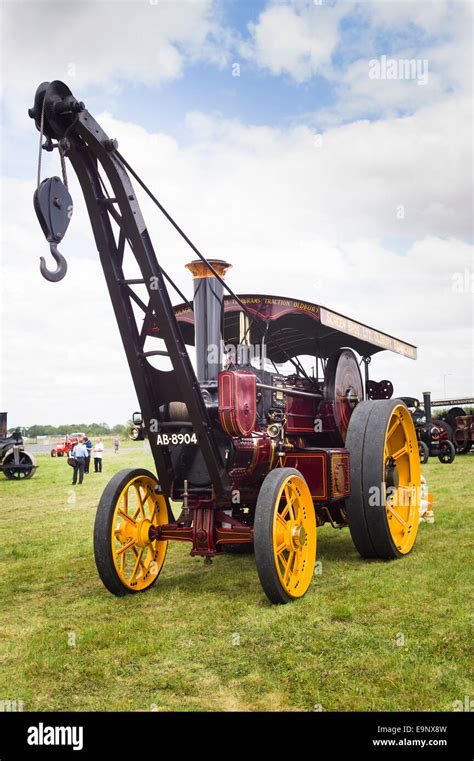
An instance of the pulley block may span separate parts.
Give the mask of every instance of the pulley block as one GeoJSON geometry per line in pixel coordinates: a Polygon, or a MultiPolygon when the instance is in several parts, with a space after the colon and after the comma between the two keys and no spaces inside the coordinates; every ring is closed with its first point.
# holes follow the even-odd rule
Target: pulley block
{"type": "Polygon", "coordinates": [[[40,258],[40,270],[44,277],[50,281],[55,282],[60,280],[65,276],[67,269],[67,262],[57,249],[57,245],[65,235],[72,214],[73,204],[70,193],[60,178],[56,176],[43,180],[36,190],[33,198],[36,214],[44,234],[50,245],[50,251],[58,266],[54,271],[48,271],[44,257],[40,258]]]}

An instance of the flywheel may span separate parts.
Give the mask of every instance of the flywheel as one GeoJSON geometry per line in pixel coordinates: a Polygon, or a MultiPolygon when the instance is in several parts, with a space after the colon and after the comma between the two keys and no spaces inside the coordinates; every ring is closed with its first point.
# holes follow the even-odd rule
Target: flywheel
{"type": "Polygon", "coordinates": [[[329,356],[325,369],[324,380],[324,401],[333,404],[333,412],[337,430],[332,436],[334,445],[339,446],[345,443],[350,417],[357,404],[364,399],[363,382],[356,356],[352,350],[347,348],[341,348],[329,356]]]}

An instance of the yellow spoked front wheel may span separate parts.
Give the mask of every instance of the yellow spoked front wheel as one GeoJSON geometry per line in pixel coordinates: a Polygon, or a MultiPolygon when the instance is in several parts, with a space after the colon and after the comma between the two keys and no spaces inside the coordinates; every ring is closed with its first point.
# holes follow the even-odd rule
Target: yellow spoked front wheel
{"type": "Polygon", "coordinates": [[[167,541],[150,541],[149,530],[151,526],[157,526],[169,522],[165,497],[156,493],[157,479],[153,474],[143,469],[126,469],[116,474],[111,480],[104,491],[97,510],[94,532],[94,551],[96,564],[101,580],[109,591],[118,596],[149,589],[156,580],[164,563],[167,549],[167,541]]]}
{"type": "Polygon", "coordinates": [[[411,416],[407,408],[399,399],[388,400],[363,401],[356,406],[350,421],[346,445],[350,452],[351,484],[351,494],[346,503],[350,531],[356,548],[363,557],[393,559],[408,554],[414,545],[418,531],[421,483],[420,460],[417,437],[411,416]]]}
{"type": "Polygon", "coordinates": [[[303,477],[297,470],[290,468],[278,468],[268,474],[260,490],[256,507],[254,527],[254,544],[257,569],[263,589],[271,602],[282,604],[303,596],[308,589],[313,577],[316,555],[316,520],[313,502],[309,489],[303,477]]]}

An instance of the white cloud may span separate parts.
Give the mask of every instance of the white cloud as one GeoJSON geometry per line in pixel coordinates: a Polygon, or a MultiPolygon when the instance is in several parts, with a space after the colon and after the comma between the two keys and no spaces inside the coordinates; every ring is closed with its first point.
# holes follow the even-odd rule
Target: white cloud
{"type": "Polygon", "coordinates": [[[29,1],[2,3],[2,60],[8,63],[9,76],[4,76],[2,84],[12,116],[24,116],[24,101],[32,98],[32,85],[54,77],[68,81],[76,91],[99,84],[111,92],[122,82],[154,85],[179,78],[188,62],[200,60],[222,65],[226,62],[230,33],[221,26],[214,0],[180,0],[171,2],[162,0],[123,0],[112,3],[108,0],[90,2],[86,0],[49,2],[29,1]]]}
{"type": "Polygon", "coordinates": [[[200,143],[188,158],[203,171],[210,169],[217,173],[227,199],[237,195],[233,187],[237,176],[245,189],[238,205],[251,218],[265,197],[271,196],[274,208],[282,209],[293,218],[292,235],[302,236],[315,234],[331,239],[351,240],[360,235],[372,238],[399,234],[408,240],[434,234],[442,236],[469,236],[471,228],[471,178],[468,159],[472,155],[470,102],[447,99],[440,104],[420,109],[415,115],[376,122],[362,121],[325,130],[318,148],[318,139],[308,127],[281,130],[264,127],[247,127],[237,122],[225,122],[195,114],[187,121],[190,127],[195,126],[200,143]],[[405,218],[397,219],[397,207],[404,205],[405,218]]]}
{"type": "Polygon", "coordinates": [[[447,15],[453,8],[460,6],[462,2],[448,2],[448,0],[362,0],[361,7],[370,14],[375,25],[387,27],[390,31],[394,31],[398,28],[408,25],[413,25],[430,32],[436,32],[443,29],[447,15]]]}
{"type": "MultiPolygon", "coordinates": [[[[443,392],[443,373],[456,373],[447,382],[448,394],[472,394],[472,293],[455,291],[454,273],[472,272],[472,250],[463,240],[470,231],[470,121],[467,106],[447,98],[435,106],[424,107],[411,117],[356,123],[326,130],[319,147],[306,126],[286,130],[250,126],[191,113],[186,121],[193,138],[185,148],[169,135],[149,132],[138,125],[104,114],[98,118],[108,133],[118,138],[123,153],[205,254],[226,259],[235,265],[227,279],[236,292],[272,292],[318,302],[420,346],[418,364],[384,353],[373,360],[374,378],[392,377],[398,394],[420,394],[428,385],[439,398],[443,392]],[[390,250],[391,235],[406,241],[404,254],[390,250]],[[405,219],[395,218],[398,204],[405,205],[405,219]]],[[[65,280],[55,285],[41,280],[37,259],[47,248],[31,207],[32,183],[9,181],[2,214],[4,298],[8,321],[3,335],[4,398],[12,422],[24,422],[106,419],[112,423],[127,418],[135,406],[135,396],[81,196],[71,168],[71,191],[77,208],[61,248],[71,267],[65,280]]],[[[145,198],[142,206],[160,262],[189,296],[193,287],[183,265],[194,256],[145,198]]]]}
{"type": "MultiPolygon", "coordinates": [[[[381,352],[372,363],[374,378],[394,378],[396,394],[420,394],[428,386],[438,398],[444,394],[445,373],[449,395],[473,394],[472,305],[472,250],[465,241],[471,236],[472,186],[472,117],[468,4],[388,2],[317,4],[298,2],[269,4],[253,25],[242,55],[269,72],[303,83],[318,73],[328,78],[336,93],[335,106],[316,115],[322,142],[308,126],[279,129],[269,126],[258,127],[194,112],[186,118],[189,142],[183,147],[172,135],[149,132],[136,123],[116,120],[110,113],[97,117],[111,136],[118,137],[122,151],[206,255],[229,259],[234,265],[228,280],[236,291],[273,292],[321,303],[420,346],[418,363],[381,352]],[[424,56],[429,59],[429,85],[422,87],[411,81],[376,81],[368,78],[368,61],[373,57],[376,36],[383,33],[400,40],[396,57],[424,56]],[[367,20],[367,30],[351,43],[358,52],[352,64],[334,64],[334,52],[340,52],[340,20],[354,8],[359,20],[367,20]],[[405,32],[414,22],[426,33],[417,49],[409,46],[405,32]],[[382,118],[340,123],[374,111],[382,118]],[[456,290],[456,274],[465,276],[463,291],[456,290]]],[[[125,420],[135,407],[135,395],[78,184],[69,168],[75,213],[61,250],[69,260],[69,274],[59,285],[45,282],[39,274],[38,257],[48,252],[31,206],[35,154],[31,152],[32,181],[5,180],[2,213],[4,326],[2,340],[3,407],[9,410],[11,423],[125,420]]],[[[221,67],[234,43],[233,33],[224,29],[212,0],[181,3],[104,2],[13,3],[3,7],[4,55],[12,73],[4,82],[11,122],[16,129],[35,130],[24,114],[36,83],[53,75],[72,80],[75,94],[89,102],[88,92],[111,92],[125,80],[154,85],[180,77],[188,61],[208,61],[221,67]]],[[[159,259],[185,293],[191,294],[190,278],[183,266],[193,256],[145,197],[142,206],[159,259]]],[[[44,176],[59,170],[56,154],[44,156],[44,176]]]]}
{"type": "Polygon", "coordinates": [[[449,3],[438,0],[421,3],[378,1],[364,4],[364,10],[369,26],[363,35],[364,49],[358,58],[345,67],[332,67],[327,74],[335,89],[336,103],[328,109],[317,114],[319,123],[338,123],[342,120],[351,120],[363,114],[377,117],[381,114],[388,116],[392,114],[414,112],[422,106],[432,105],[452,94],[472,100],[472,5],[463,2],[449,3]],[[412,61],[418,68],[417,78],[374,79],[368,75],[372,60],[381,61],[382,57],[397,62],[412,61]],[[412,41],[407,31],[415,25],[424,32],[416,43],[412,41]],[[379,42],[376,49],[375,41],[380,34],[385,36],[385,43],[379,42]]]}
{"type": "Polygon", "coordinates": [[[42,278],[39,271],[39,256],[44,255],[50,268],[54,265],[32,209],[32,188],[30,183],[11,179],[8,183],[9,193],[3,195],[2,222],[2,296],[1,379],[3,383],[1,407],[9,411],[9,424],[31,424],[36,421],[77,422],[96,420],[124,421],[135,406],[135,396],[99,261],[76,184],[72,183],[76,208],[71,227],[60,249],[67,257],[69,270],[66,279],[53,285],[42,278]]]}
{"type": "Polygon", "coordinates": [[[268,70],[275,75],[288,74],[297,82],[303,82],[322,71],[329,63],[339,40],[338,26],[341,17],[351,11],[353,3],[339,3],[333,6],[328,5],[306,4],[297,3],[293,5],[273,3],[261,13],[257,22],[249,24],[251,39],[241,45],[241,52],[244,57],[254,61],[261,67],[268,70]]]}
{"type": "Polygon", "coordinates": [[[286,75],[299,84],[307,82],[317,75],[325,77],[333,89],[334,103],[323,109],[315,108],[314,119],[321,126],[347,121],[361,116],[376,117],[416,111],[419,107],[432,104],[454,91],[472,98],[472,4],[465,2],[448,2],[444,0],[368,0],[357,3],[345,0],[329,5],[298,1],[271,1],[255,22],[249,25],[250,39],[241,45],[241,54],[274,75],[286,75]],[[397,60],[414,60],[426,69],[427,77],[424,85],[412,79],[373,79],[369,77],[369,62],[383,56],[397,60]],[[343,20],[348,22],[344,34],[341,26],[343,20]]]}

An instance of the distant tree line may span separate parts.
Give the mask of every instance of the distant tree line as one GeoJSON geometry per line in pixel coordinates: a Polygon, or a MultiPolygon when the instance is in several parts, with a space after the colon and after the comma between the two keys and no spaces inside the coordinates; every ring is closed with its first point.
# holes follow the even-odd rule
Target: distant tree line
{"type": "Polygon", "coordinates": [[[128,433],[128,429],[132,424],[131,420],[126,424],[118,424],[112,427],[105,423],[91,423],[65,424],[57,426],[38,424],[27,427],[23,426],[9,427],[9,432],[19,429],[24,437],[31,438],[35,438],[42,435],[61,438],[67,433],[78,432],[84,432],[91,436],[99,436],[116,435],[123,436],[128,433]]]}

